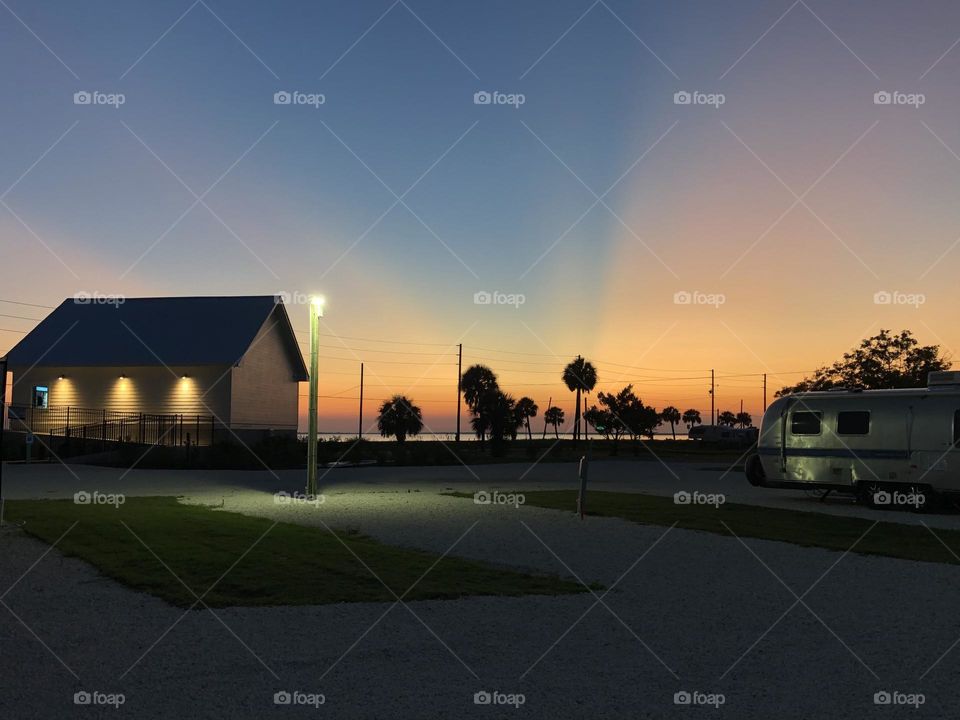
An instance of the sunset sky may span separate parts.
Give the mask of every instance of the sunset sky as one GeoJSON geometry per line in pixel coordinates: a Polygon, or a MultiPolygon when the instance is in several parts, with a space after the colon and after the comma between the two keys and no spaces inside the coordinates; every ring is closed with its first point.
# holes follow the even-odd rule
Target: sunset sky
{"type": "MultiPolygon", "coordinates": [[[[709,410],[709,370],[717,370],[717,408],[761,413],[761,373],[769,373],[770,394],[883,328],[911,329],[922,342],[960,350],[955,307],[960,246],[960,5],[954,2],[713,1],[636,3],[619,0],[460,3],[419,0],[344,2],[223,2],[219,0],[52,4],[9,0],[0,10],[0,128],[0,299],[52,307],[78,291],[131,296],[289,294],[297,301],[319,292],[327,297],[320,375],[321,430],[355,432],[360,360],[366,363],[366,426],[374,424],[376,399],[403,392],[422,406],[427,430],[452,431],[456,394],[456,343],[464,344],[464,366],[481,360],[497,372],[504,390],[572,410],[572,397],[559,380],[563,365],[579,352],[597,364],[602,391],[632,383],[645,403],[709,410]],[[77,92],[123,93],[122,106],[73,103],[77,92]],[[274,104],[278,91],[324,95],[323,104],[274,104]],[[474,103],[477,92],[523,94],[522,105],[474,103]],[[478,291],[524,296],[519,306],[474,303],[478,291]],[[681,92],[722,95],[722,104],[677,104],[681,92]]],[[[0,355],[34,325],[46,309],[0,302],[0,355]]],[[[306,304],[289,306],[295,328],[307,330],[306,304]]]]}

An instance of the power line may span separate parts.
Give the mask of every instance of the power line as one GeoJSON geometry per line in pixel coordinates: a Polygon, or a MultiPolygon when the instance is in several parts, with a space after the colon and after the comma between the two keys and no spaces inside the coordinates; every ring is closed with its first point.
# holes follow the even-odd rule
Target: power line
{"type": "Polygon", "coordinates": [[[0,302],[24,306],[41,308],[48,309],[55,309],[55,306],[50,306],[11,300],[4,299],[0,299],[0,302]]]}

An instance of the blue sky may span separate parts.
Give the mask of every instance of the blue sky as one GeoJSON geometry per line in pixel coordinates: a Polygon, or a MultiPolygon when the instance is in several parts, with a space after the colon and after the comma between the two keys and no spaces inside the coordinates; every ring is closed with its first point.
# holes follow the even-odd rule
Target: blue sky
{"type": "MultiPolygon", "coordinates": [[[[323,292],[330,298],[329,328],[339,334],[408,341],[457,342],[547,355],[580,352],[623,363],[681,370],[715,366],[746,372],[804,369],[832,359],[878,327],[911,327],[925,341],[960,346],[952,321],[952,243],[960,233],[960,215],[953,190],[960,175],[957,80],[960,67],[960,9],[945,2],[670,2],[365,2],[185,2],[10,3],[0,27],[0,92],[11,100],[1,110],[0,191],[16,183],[0,207],[4,297],[51,305],[79,290],[146,295],[323,292]],[[723,292],[723,312],[693,314],[671,302],[675,291],[723,292]],[[877,308],[871,297],[879,290],[925,291],[924,308],[877,308]],[[525,294],[522,308],[477,307],[472,300],[477,289],[525,294]],[[923,107],[883,107],[871,101],[878,90],[924,93],[923,107]],[[720,108],[675,105],[674,93],[682,90],[724,94],[720,108]],[[78,90],[124,94],[122,107],[74,105],[78,90]],[[522,107],[475,105],[478,90],[524,94],[522,107]],[[279,90],[324,94],[320,107],[273,104],[279,90]]],[[[519,394],[531,378],[503,361],[503,371],[519,394]]],[[[743,386],[749,403],[757,403],[757,388],[743,386]]],[[[293,308],[295,324],[303,326],[303,308],[293,308]]]]}

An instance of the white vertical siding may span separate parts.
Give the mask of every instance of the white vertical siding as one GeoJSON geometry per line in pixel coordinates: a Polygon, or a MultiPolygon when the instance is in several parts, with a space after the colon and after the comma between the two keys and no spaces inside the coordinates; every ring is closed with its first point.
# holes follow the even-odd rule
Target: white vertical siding
{"type": "Polygon", "coordinates": [[[295,378],[295,367],[286,340],[287,329],[284,320],[279,317],[279,311],[275,311],[266,321],[239,364],[232,372],[232,409],[231,420],[234,427],[243,428],[270,428],[296,431],[298,424],[299,383],[295,378]]]}

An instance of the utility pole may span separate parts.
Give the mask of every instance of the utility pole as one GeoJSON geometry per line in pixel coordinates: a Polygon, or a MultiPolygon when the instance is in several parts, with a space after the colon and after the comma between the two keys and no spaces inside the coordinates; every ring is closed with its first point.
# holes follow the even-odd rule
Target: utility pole
{"type": "Polygon", "coordinates": [[[307,481],[306,494],[310,496],[317,496],[317,472],[318,410],[317,406],[318,398],[318,368],[319,346],[319,319],[323,313],[323,299],[315,296],[309,305],[310,353],[309,384],[309,405],[307,449],[307,481]]]}
{"type": "Polygon", "coordinates": [[[363,402],[364,380],[364,365],[361,361],[359,407],[358,437],[358,440],[362,440],[363,426],[363,402]]]}
{"type": "Polygon", "coordinates": [[[460,443],[461,427],[461,398],[462,390],[461,386],[462,378],[462,342],[458,346],[458,369],[457,392],[457,408],[456,429],[455,442],[460,443]]]}
{"type": "Polygon", "coordinates": [[[766,411],[767,407],[767,375],[765,372],[763,375],[763,410],[766,411]]]}
{"type": "Polygon", "coordinates": [[[711,369],[711,387],[710,391],[711,403],[711,425],[715,424],[715,373],[714,369],[711,369]]]}
{"type": "Polygon", "coordinates": [[[583,400],[583,409],[582,413],[584,438],[585,440],[589,438],[588,424],[585,417],[586,412],[587,408],[587,399],[584,393],[583,400]]]}
{"type": "Polygon", "coordinates": [[[552,396],[549,397],[546,409],[544,412],[544,426],[543,435],[542,439],[545,440],[547,429],[546,410],[549,410],[552,405],[552,396]]]}

